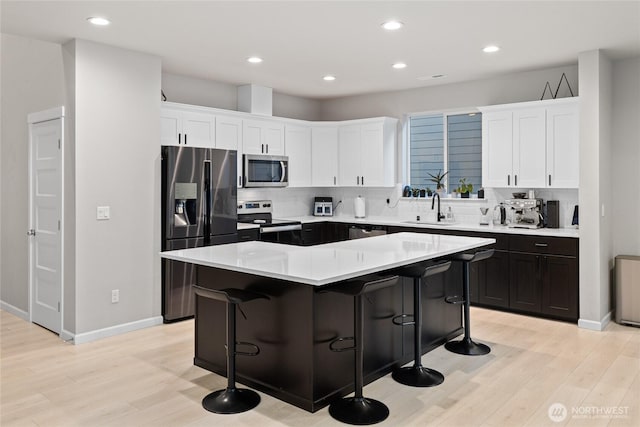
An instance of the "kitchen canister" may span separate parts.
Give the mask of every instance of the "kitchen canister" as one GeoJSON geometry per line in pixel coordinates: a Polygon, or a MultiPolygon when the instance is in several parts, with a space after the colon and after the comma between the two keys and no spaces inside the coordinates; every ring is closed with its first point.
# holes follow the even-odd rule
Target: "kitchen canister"
{"type": "Polygon", "coordinates": [[[354,208],[355,218],[365,218],[365,200],[363,197],[359,196],[358,197],[354,199],[354,208]]]}

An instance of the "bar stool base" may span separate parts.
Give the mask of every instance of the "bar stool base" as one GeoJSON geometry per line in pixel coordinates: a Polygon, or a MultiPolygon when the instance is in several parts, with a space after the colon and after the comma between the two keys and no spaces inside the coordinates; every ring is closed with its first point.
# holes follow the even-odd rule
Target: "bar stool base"
{"type": "Polygon", "coordinates": [[[387,406],[381,402],[373,399],[362,397],[358,398],[353,397],[349,398],[343,398],[332,403],[329,408],[329,412],[332,417],[337,420],[348,424],[357,425],[369,425],[381,422],[389,416],[389,410],[387,406]]]}
{"type": "Polygon", "coordinates": [[[260,396],[252,390],[233,388],[226,388],[226,389],[215,391],[205,396],[202,402],[203,408],[210,412],[222,414],[232,414],[244,412],[254,408],[260,403],[260,396]]]}
{"type": "Polygon", "coordinates": [[[444,382],[444,376],[440,372],[421,366],[413,366],[409,367],[404,367],[394,371],[392,374],[392,378],[397,382],[406,385],[416,387],[427,387],[436,386],[444,382]]]}
{"type": "Polygon", "coordinates": [[[458,354],[474,356],[477,355],[485,355],[490,353],[491,349],[486,344],[476,343],[470,339],[465,338],[459,341],[450,341],[445,344],[445,348],[450,351],[458,354]]]}

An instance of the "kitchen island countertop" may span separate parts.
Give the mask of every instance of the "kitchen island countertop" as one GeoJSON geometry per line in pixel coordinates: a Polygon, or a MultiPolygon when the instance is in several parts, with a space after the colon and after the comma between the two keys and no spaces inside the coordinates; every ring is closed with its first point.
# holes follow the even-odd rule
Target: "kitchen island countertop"
{"type": "Polygon", "coordinates": [[[442,257],[495,243],[495,239],[404,232],[306,247],[294,246],[258,241],[254,241],[161,252],[161,257],[195,264],[316,286],[320,286],[423,261],[442,257]]]}

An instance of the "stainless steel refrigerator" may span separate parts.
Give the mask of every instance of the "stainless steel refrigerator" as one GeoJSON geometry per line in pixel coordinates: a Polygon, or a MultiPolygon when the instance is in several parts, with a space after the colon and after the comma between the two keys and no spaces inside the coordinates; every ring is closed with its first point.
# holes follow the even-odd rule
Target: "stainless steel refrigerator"
{"type": "MultiPolygon", "coordinates": [[[[162,146],[162,250],[173,250],[237,242],[237,216],[236,151],[178,146],[162,146]]],[[[192,287],[196,279],[195,267],[191,264],[167,260],[162,260],[162,313],[166,323],[194,316],[195,296],[192,287]]]]}

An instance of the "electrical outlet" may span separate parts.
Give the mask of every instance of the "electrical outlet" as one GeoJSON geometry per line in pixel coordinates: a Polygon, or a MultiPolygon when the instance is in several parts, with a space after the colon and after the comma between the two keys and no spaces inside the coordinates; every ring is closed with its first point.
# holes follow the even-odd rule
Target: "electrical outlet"
{"type": "Polygon", "coordinates": [[[118,303],[119,301],[119,290],[117,289],[113,290],[112,289],[111,299],[111,303],[118,303]]]}

